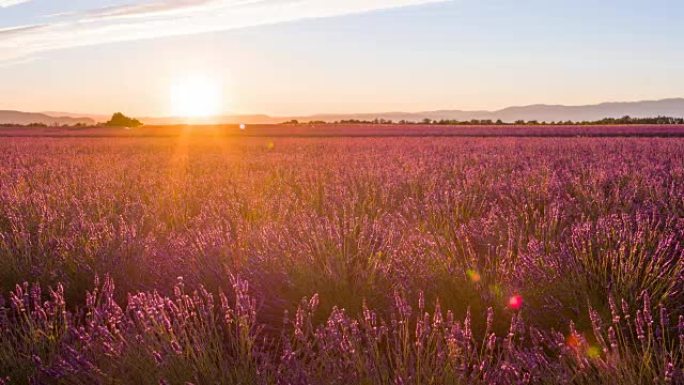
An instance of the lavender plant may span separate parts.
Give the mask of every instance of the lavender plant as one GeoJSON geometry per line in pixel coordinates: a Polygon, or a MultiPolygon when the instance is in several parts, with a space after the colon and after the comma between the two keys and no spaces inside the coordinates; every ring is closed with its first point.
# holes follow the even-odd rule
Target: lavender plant
{"type": "Polygon", "coordinates": [[[166,138],[11,138],[0,144],[0,382],[26,384],[166,384],[388,384],[606,384],[683,383],[682,366],[682,255],[684,243],[684,164],[681,139],[631,138],[244,138],[183,136],[166,138]]]}

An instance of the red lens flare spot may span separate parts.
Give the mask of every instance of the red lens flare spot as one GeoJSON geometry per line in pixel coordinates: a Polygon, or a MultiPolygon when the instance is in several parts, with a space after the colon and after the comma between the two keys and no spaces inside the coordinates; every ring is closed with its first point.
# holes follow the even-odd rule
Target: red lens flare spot
{"type": "Polygon", "coordinates": [[[566,340],[566,344],[571,348],[575,350],[577,350],[578,349],[580,345],[580,341],[578,337],[574,335],[569,335],[566,340]]]}
{"type": "Polygon", "coordinates": [[[509,298],[508,305],[508,307],[513,310],[518,310],[522,307],[523,303],[523,299],[522,296],[518,295],[514,295],[509,298]]]}

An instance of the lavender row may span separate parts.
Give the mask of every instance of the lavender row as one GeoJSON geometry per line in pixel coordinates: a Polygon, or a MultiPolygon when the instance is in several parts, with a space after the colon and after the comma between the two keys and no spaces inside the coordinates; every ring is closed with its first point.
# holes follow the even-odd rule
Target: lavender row
{"type": "Polygon", "coordinates": [[[154,292],[129,293],[126,307],[121,307],[114,298],[114,282],[107,277],[101,285],[96,278],[94,290],[86,293],[85,306],[78,312],[67,311],[62,285],[50,291],[48,300],[44,301],[40,286],[19,285],[10,295],[10,304],[0,306],[0,367],[5,376],[0,383],[63,384],[108,384],[112,383],[163,384],[552,384],[679,383],[683,382],[684,316],[674,322],[665,308],[659,307],[654,313],[648,293],[643,295],[642,308],[631,310],[624,300],[619,306],[610,298],[611,318],[605,321],[591,308],[591,329],[583,334],[570,322],[566,333],[542,330],[525,323],[521,308],[511,314],[507,333],[499,335],[494,330],[494,309],[487,309],[484,333],[476,334],[469,310],[464,319],[457,319],[452,311],[443,312],[438,301],[432,313],[426,309],[424,296],[419,295],[417,307],[413,307],[397,292],[388,320],[366,306],[358,316],[350,316],[344,309],[334,308],[324,323],[316,324],[314,317],[320,302],[318,295],[302,300],[293,317],[285,316],[279,336],[269,336],[257,322],[257,306],[246,281],[231,276],[233,288],[229,296],[222,293],[216,297],[203,288],[187,293],[181,277],[170,297],[154,292]]]}

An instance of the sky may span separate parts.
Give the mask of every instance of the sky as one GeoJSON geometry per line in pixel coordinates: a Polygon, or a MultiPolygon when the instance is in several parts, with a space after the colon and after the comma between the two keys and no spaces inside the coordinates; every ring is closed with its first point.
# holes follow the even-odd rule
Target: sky
{"type": "Polygon", "coordinates": [[[210,103],[219,114],[268,114],[277,116],[356,112],[421,111],[448,109],[483,110],[538,103],[576,105],[613,101],[649,100],[684,96],[684,2],[677,0],[219,0],[0,0],[0,109],[106,114],[119,110],[134,116],[167,116],[210,103]],[[185,90],[190,97],[178,98],[185,90]]]}

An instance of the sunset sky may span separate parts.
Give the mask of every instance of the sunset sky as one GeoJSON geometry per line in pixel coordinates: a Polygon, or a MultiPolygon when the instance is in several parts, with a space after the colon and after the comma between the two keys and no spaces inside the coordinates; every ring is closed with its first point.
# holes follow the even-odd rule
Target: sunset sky
{"type": "Polygon", "coordinates": [[[138,116],[161,116],[177,114],[193,100],[175,100],[186,90],[207,94],[217,113],[262,113],[274,115],[351,112],[412,111],[447,109],[489,109],[537,103],[572,104],[684,97],[684,3],[680,0],[463,0],[445,1],[405,0],[0,0],[0,108],[28,111],[61,111],[104,114],[119,110],[138,116]]]}

